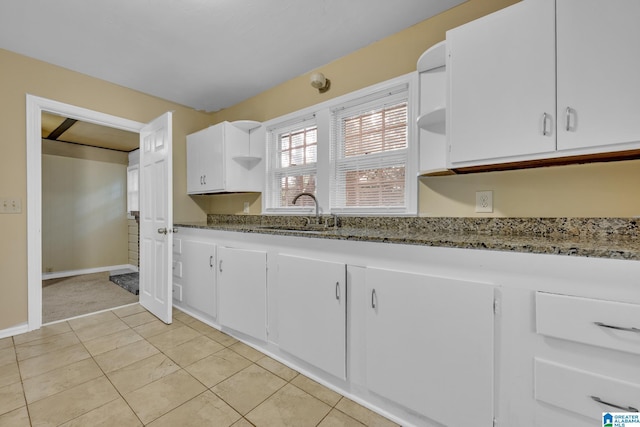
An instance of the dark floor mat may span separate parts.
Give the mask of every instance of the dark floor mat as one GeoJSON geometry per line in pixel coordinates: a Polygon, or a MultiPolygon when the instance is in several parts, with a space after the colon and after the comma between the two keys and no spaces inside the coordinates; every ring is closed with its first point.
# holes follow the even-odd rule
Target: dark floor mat
{"type": "Polygon", "coordinates": [[[127,290],[135,295],[139,294],[139,272],[132,272],[134,273],[129,273],[110,276],[109,279],[112,282],[127,290]]]}

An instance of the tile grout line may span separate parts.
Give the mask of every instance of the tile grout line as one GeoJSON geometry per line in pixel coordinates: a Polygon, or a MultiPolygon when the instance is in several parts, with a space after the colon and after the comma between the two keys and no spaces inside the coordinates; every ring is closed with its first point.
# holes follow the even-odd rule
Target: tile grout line
{"type": "MultiPolygon", "coordinates": [[[[137,419],[138,419],[144,427],[144,424],[137,414],[129,404],[120,391],[112,382],[102,367],[95,359],[93,355],[86,347],[83,341],[78,337],[77,337],[93,361],[98,367],[102,373],[102,376],[107,380],[129,408],[137,419]]],[[[116,400],[118,400],[114,399],[101,405],[86,412],[72,419],[76,419],[94,410],[102,407],[116,400]]],[[[128,324],[129,329],[134,330],[128,324]]],[[[72,420],[68,420],[64,423],[71,421],[72,420]]],[[[118,319],[122,320],[121,319],[118,315],[118,319]]]]}
{"type": "MultiPolygon", "coordinates": [[[[316,427],[322,423],[334,410],[345,416],[350,418],[363,425],[366,425],[363,421],[348,413],[337,408],[338,406],[346,397],[339,393],[335,392],[339,397],[333,405],[329,404],[324,400],[294,384],[293,381],[302,376],[315,383],[315,381],[285,364],[250,346],[249,347],[255,351],[256,355],[248,353],[248,357],[242,354],[245,344],[225,332],[218,330],[203,322],[203,325],[208,327],[220,334],[221,340],[229,344],[219,342],[198,325],[192,326],[198,320],[188,315],[185,316],[184,320],[174,319],[182,325],[177,327],[186,326],[197,334],[193,337],[176,345],[172,345],[168,348],[173,349],[181,346],[193,340],[203,337],[214,342],[222,347],[220,350],[203,356],[183,367],[175,359],[171,357],[163,350],[152,343],[149,339],[162,334],[170,332],[172,329],[165,330],[154,334],[147,337],[140,334],[135,328],[155,321],[155,319],[133,326],[128,323],[124,319],[128,317],[135,316],[148,311],[144,310],[129,314],[125,316],[120,316],[114,309],[110,312],[119,320],[127,327],[120,330],[103,335],[92,337],[83,341],[77,333],[84,328],[82,327],[75,328],[67,321],[65,321],[68,330],[57,332],[52,335],[46,336],[17,344],[14,336],[11,341],[12,342],[15,363],[17,364],[25,407],[30,425],[33,425],[30,405],[27,401],[24,383],[24,373],[18,360],[18,346],[32,343],[38,340],[52,339],[56,343],[54,337],[72,331],[78,342],[58,349],[50,350],[23,360],[45,355],[51,353],[76,345],[80,343],[82,347],[92,361],[98,368],[101,375],[64,389],[49,396],[44,397],[31,403],[34,403],[95,380],[99,378],[105,378],[111,386],[116,392],[118,397],[115,398],[64,422],[66,423],[76,419],[116,401],[119,398],[123,400],[129,409],[143,426],[149,424],[145,424],[133,408],[125,398],[123,393],[118,389],[101,365],[97,361],[94,355],[87,349],[85,341],[89,342],[96,339],[125,332],[131,332],[139,336],[141,340],[156,350],[165,358],[173,363],[179,368],[176,372],[181,371],[206,389],[177,406],[153,419],[149,422],[154,422],[208,392],[210,392],[241,416],[233,424],[237,423],[242,420],[252,425],[254,424],[246,417],[282,390],[288,383],[297,390],[312,399],[319,402],[326,404],[329,408],[328,412],[315,424],[316,427]],[[238,375],[245,370],[252,367],[260,369],[276,378],[280,379],[284,382],[282,386],[278,388],[260,401],[244,414],[240,413],[237,409],[212,389],[218,385],[238,375]],[[230,350],[234,355],[247,360],[250,364],[208,388],[204,382],[193,375],[187,369],[188,367],[224,350],[230,350]],[[279,365],[266,364],[272,368],[270,369],[257,363],[265,359],[274,360],[279,365]],[[279,364],[295,373],[292,378],[286,379],[291,375],[286,371],[280,369],[279,364]],[[187,323],[190,317],[192,321],[187,323]],[[276,372],[280,372],[283,376],[281,376],[276,372]]],[[[161,380],[169,374],[168,374],[127,393],[135,391],[161,380]]],[[[69,364],[40,373],[33,378],[71,365],[69,364]]],[[[122,369],[146,359],[156,356],[152,355],[118,368],[122,369]]],[[[131,344],[131,342],[120,346],[116,343],[116,347],[107,351],[113,351],[131,344]]],[[[90,327],[101,324],[98,322],[94,324],[90,323],[84,327],[90,327]]],[[[175,340],[180,341],[180,335],[176,335],[175,340]]],[[[46,349],[46,342],[42,347],[46,349]]],[[[88,336],[93,336],[90,334],[84,334],[88,336]]],[[[176,353],[175,358],[180,354],[176,353]]],[[[218,334],[212,334],[214,337],[218,334]]]]}
{"type": "Polygon", "coordinates": [[[25,409],[27,412],[27,416],[29,421],[29,425],[32,426],[33,424],[31,417],[31,414],[28,402],[27,401],[25,389],[24,384],[24,379],[22,374],[22,370],[21,370],[19,361],[17,359],[17,352],[15,346],[15,340],[12,336],[12,341],[14,353],[16,364],[18,368],[18,373],[20,377],[20,382],[22,390],[22,393],[25,404],[25,409]]]}

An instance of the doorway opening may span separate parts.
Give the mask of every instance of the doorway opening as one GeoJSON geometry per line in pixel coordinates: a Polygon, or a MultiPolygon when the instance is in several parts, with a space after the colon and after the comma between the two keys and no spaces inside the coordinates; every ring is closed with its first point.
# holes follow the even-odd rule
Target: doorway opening
{"type": "Polygon", "coordinates": [[[136,302],[137,298],[138,251],[137,194],[139,134],[90,123],[47,112],[42,112],[42,224],[43,324],[62,320],[136,302]]]}
{"type": "MultiPolygon", "coordinates": [[[[38,97],[27,95],[27,197],[28,209],[27,213],[28,227],[28,330],[39,329],[43,322],[42,310],[43,304],[43,268],[48,267],[43,264],[43,142],[43,121],[47,120],[52,117],[61,120],[56,129],[65,122],[71,127],[79,122],[86,126],[96,126],[102,130],[109,129],[116,132],[121,131],[135,134],[136,140],[139,141],[139,135],[145,124],[98,112],[38,97]]],[[[62,135],[66,133],[63,127],[56,131],[62,135]]],[[[88,147],[76,151],[92,151],[88,147]]],[[[66,138],[72,137],[70,132],[66,138]]],[[[94,273],[89,270],[85,273],[94,273]]],[[[51,139],[50,133],[47,137],[51,139]]]]}

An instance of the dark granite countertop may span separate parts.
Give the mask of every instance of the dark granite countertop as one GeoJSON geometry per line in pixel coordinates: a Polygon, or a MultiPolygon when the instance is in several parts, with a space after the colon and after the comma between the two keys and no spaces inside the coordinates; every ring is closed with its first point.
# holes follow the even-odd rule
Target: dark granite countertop
{"type": "Polygon", "coordinates": [[[330,224],[326,227],[305,226],[306,222],[316,220],[298,216],[216,215],[208,215],[207,223],[180,223],[175,226],[240,232],[331,239],[365,241],[456,248],[489,250],[633,260],[640,260],[640,245],[638,220],[631,218],[437,218],[415,217],[339,217],[340,227],[333,227],[333,217],[325,217],[321,220],[330,224]]]}

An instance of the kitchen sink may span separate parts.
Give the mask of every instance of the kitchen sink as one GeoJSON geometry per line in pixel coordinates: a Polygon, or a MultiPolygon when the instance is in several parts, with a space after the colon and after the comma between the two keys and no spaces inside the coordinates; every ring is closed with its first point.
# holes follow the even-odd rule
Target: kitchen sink
{"type": "Polygon", "coordinates": [[[271,226],[260,226],[256,228],[263,230],[278,231],[293,232],[297,233],[320,234],[330,232],[334,229],[332,228],[328,228],[324,226],[320,225],[296,226],[280,225],[275,225],[271,226]]]}

